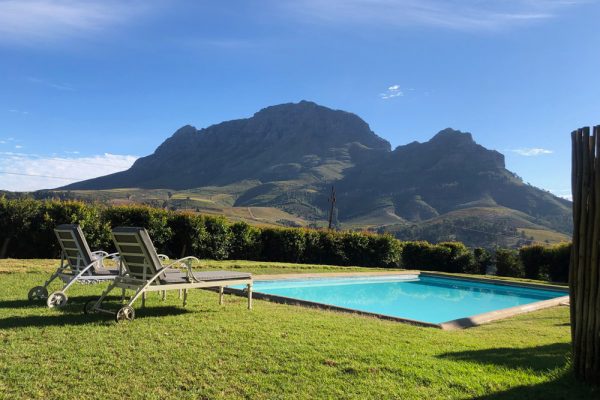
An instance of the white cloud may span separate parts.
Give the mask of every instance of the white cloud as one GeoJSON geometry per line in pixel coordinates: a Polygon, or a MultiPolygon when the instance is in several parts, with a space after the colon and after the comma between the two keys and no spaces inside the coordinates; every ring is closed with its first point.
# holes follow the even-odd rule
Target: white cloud
{"type": "Polygon", "coordinates": [[[70,37],[79,37],[83,34],[102,31],[118,23],[125,22],[144,9],[144,4],[137,1],[130,2],[111,0],[100,1],[96,0],[86,1],[64,0],[2,0],[0,4],[0,41],[12,43],[44,43],[70,37]]]}
{"type": "Polygon", "coordinates": [[[20,114],[25,115],[30,114],[28,113],[30,112],[16,109],[9,109],[8,112],[16,114],[20,114]]]}
{"type": "Polygon", "coordinates": [[[515,25],[520,25],[555,17],[563,9],[588,2],[585,0],[517,0],[509,1],[487,0],[326,0],[296,0],[285,5],[295,15],[310,21],[341,24],[365,23],[388,27],[409,26],[428,26],[467,31],[480,30],[493,30],[515,25]]]}
{"type": "Polygon", "coordinates": [[[48,87],[54,89],[64,91],[71,91],[75,90],[71,85],[64,83],[57,83],[48,81],[33,77],[28,77],[27,80],[31,83],[32,83],[48,87]]]}
{"type": "Polygon", "coordinates": [[[19,145],[15,145],[15,147],[14,145],[15,149],[21,149],[25,146],[19,145]]]}
{"type": "Polygon", "coordinates": [[[403,96],[404,94],[400,88],[400,86],[396,84],[389,86],[385,92],[379,95],[381,99],[388,99],[396,97],[403,96]]]}
{"type": "Polygon", "coordinates": [[[513,149],[511,150],[510,151],[523,156],[537,156],[541,155],[552,154],[553,152],[554,151],[542,148],[521,148],[517,149],[513,149]]]}
{"type": "Polygon", "coordinates": [[[0,189],[14,191],[31,191],[62,186],[75,182],[100,176],[128,169],[138,157],[130,155],[118,155],[106,153],[101,155],[96,155],[77,157],[53,157],[10,152],[0,152],[0,189]]]}

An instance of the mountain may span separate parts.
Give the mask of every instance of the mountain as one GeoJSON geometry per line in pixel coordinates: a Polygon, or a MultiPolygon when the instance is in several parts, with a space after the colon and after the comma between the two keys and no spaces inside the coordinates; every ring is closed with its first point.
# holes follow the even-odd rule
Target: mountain
{"type": "Polygon", "coordinates": [[[367,149],[375,149],[389,152],[390,144],[371,131],[367,123],[354,114],[330,109],[306,101],[295,104],[285,104],[266,108],[258,112],[251,118],[228,121],[199,130],[189,125],[181,128],[155,150],[152,155],[138,159],[129,170],[69,185],[64,189],[104,189],[133,187],[183,189],[207,186],[222,186],[244,180],[255,180],[267,182],[299,179],[306,182],[325,181],[341,178],[341,171],[352,164],[352,153],[367,149]]]}
{"type": "Polygon", "coordinates": [[[499,243],[498,237],[527,239],[539,232],[552,232],[565,239],[570,232],[571,203],[525,183],[516,175],[506,169],[503,154],[476,144],[471,134],[447,128],[425,143],[414,142],[391,150],[390,143],[376,135],[365,121],[353,114],[303,101],[267,107],[249,118],[224,122],[199,130],[191,126],[181,127],[151,155],[138,159],[129,170],[65,186],[59,190],[80,191],[134,188],[147,190],[164,189],[187,192],[184,197],[202,209],[211,202],[237,208],[248,207],[274,207],[313,224],[326,219],[331,184],[335,185],[337,197],[336,220],[343,227],[385,230],[404,238],[426,237],[432,240],[465,239],[473,244],[483,237],[482,244],[499,243]]]}

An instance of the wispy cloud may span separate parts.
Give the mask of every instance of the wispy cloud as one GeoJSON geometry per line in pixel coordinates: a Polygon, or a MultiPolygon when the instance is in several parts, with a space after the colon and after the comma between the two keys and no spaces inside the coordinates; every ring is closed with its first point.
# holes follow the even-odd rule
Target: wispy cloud
{"type": "Polygon", "coordinates": [[[297,0],[286,5],[292,13],[306,19],[340,24],[365,23],[388,27],[415,25],[470,31],[475,30],[495,30],[509,26],[520,25],[556,17],[563,9],[588,2],[584,0],[517,0],[509,1],[487,0],[326,0],[297,0]]]}
{"type": "Polygon", "coordinates": [[[84,34],[103,31],[109,27],[129,20],[145,8],[143,4],[138,1],[96,0],[85,1],[65,0],[2,0],[0,4],[0,42],[11,43],[24,43],[29,44],[44,43],[65,38],[78,37],[84,34]]]}
{"type": "Polygon", "coordinates": [[[30,114],[28,113],[30,112],[16,109],[10,109],[7,111],[14,114],[18,114],[25,115],[30,114]]]}
{"type": "Polygon", "coordinates": [[[76,157],[57,157],[11,152],[0,152],[0,189],[14,191],[32,191],[41,189],[58,187],[81,180],[88,179],[124,170],[129,168],[138,157],[127,155],[106,154],[76,157]]]}
{"type": "Polygon", "coordinates": [[[557,196],[567,200],[572,201],[572,196],[571,189],[553,189],[555,190],[550,190],[551,193],[557,196]]]}
{"type": "Polygon", "coordinates": [[[58,90],[65,91],[75,91],[74,87],[68,84],[64,83],[57,83],[33,77],[29,77],[28,76],[27,81],[33,84],[39,85],[58,90]]]}
{"type": "Polygon", "coordinates": [[[13,147],[16,149],[21,149],[25,146],[21,145],[18,144],[13,147]]]}
{"type": "Polygon", "coordinates": [[[521,148],[517,149],[514,149],[508,150],[522,156],[537,156],[551,154],[553,153],[553,151],[548,149],[540,148],[521,148]]]}
{"type": "Polygon", "coordinates": [[[403,96],[404,94],[399,85],[395,84],[388,87],[387,90],[379,95],[381,99],[390,99],[396,97],[403,96]]]}

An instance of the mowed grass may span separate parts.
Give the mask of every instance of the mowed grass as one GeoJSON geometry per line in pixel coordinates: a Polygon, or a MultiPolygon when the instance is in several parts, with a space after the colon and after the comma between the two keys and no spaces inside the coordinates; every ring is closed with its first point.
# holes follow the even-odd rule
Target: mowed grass
{"type": "MultiPolygon", "coordinates": [[[[323,398],[396,399],[591,399],[600,397],[600,393],[575,382],[569,372],[569,342],[568,307],[557,307],[461,331],[443,331],[342,313],[278,304],[255,300],[253,311],[247,311],[245,298],[228,295],[223,306],[219,306],[216,293],[198,290],[190,293],[188,306],[184,309],[173,291],[163,303],[156,294],[150,294],[146,309],[136,305],[136,318],[132,323],[116,324],[109,315],[83,315],[83,302],[100,294],[103,285],[73,286],[68,306],[61,310],[49,310],[42,304],[31,304],[26,299],[29,288],[43,282],[55,260],[0,260],[0,398],[89,399],[122,398],[247,399],[319,399],[323,398]]],[[[301,268],[291,265],[263,265],[259,263],[221,262],[210,267],[235,267],[256,272],[314,272],[320,269],[330,272],[336,267],[301,268]]]]}

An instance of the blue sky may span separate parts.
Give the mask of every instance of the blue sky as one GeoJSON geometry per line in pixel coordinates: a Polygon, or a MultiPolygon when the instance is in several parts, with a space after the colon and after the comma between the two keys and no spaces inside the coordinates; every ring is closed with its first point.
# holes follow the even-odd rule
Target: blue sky
{"type": "Polygon", "coordinates": [[[189,123],[199,128],[225,120],[247,117],[265,106],[304,99],[356,113],[368,122],[374,131],[396,146],[416,140],[425,141],[446,126],[471,132],[478,143],[506,154],[507,167],[531,183],[565,197],[570,193],[570,131],[578,127],[600,123],[600,29],[596,29],[600,11],[599,1],[529,0],[502,1],[490,0],[415,0],[177,1],[99,1],[0,0],[0,170],[24,175],[0,174],[0,189],[27,190],[54,187],[70,182],[64,178],[87,178],[126,168],[139,156],[146,155],[181,126],[189,123]]]}

